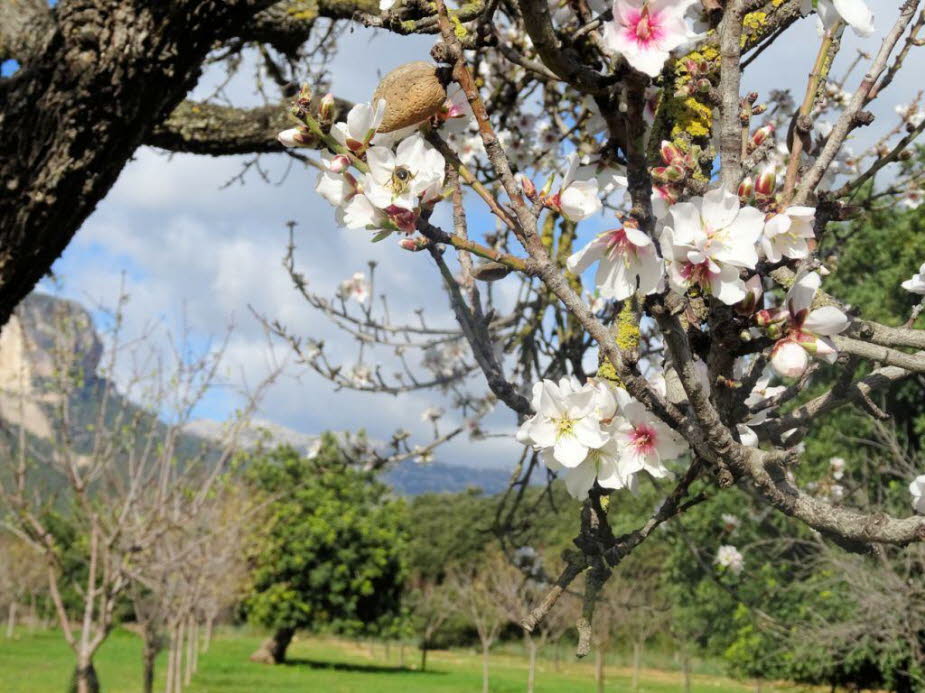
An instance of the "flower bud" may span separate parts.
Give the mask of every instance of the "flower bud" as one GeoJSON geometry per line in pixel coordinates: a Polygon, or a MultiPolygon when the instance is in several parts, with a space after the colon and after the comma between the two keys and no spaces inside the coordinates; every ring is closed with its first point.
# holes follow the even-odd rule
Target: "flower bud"
{"type": "Polygon", "coordinates": [[[296,101],[299,106],[305,109],[307,109],[310,105],[312,97],[312,91],[310,85],[306,84],[302,84],[296,101]]]}
{"type": "Polygon", "coordinates": [[[518,178],[522,189],[527,198],[534,202],[537,196],[537,190],[532,180],[528,177],[522,174],[518,174],[517,177],[518,178]]]}
{"type": "Polygon", "coordinates": [[[337,155],[332,158],[328,164],[328,169],[334,173],[341,173],[348,168],[350,161],[348,157],[344,155],[337,155]]]}
{"type": "Polygon", "coordinates": [[[414,237],[410,238],[403,238],[399,240],[398,244],[401,248],[410,252],[418,252],[425,249],[427,247],[428,243],[427,239],[420,237],[414,237]]]}
{"type": "Polygon", "coordinates": [[[683,168],[682,168],[677,165],[673,165],[665,167],[654,167],[651,172],[653,177],[659,182],[666,183],[678,182],[682,180],[686,177],[686,173],[683,168]]]}
{"type": "Polygon", "coordinates": [[[319,120],[324,121],[329,121],[333,120],[335,104],[335,100],[332,93],[328,92],[321,100],[319,104],[319,120]]]}
{"type": "Polygon", "coordinates": [[[767,138],[773,134],[774,130],[773,124],[768,124],[757,129],[753,134],[751,140],[754,147],[760,146],[767,138]]]}
{"type": "Polygon", "coordinates": [[[738,195],[742,203],[746,203],[752,196],[754,192],[754,181],[749,175],[743,179],[738,188],[738,195]]]}
{"type": "Polygon", "coordinates": [[[291,128],[279,133],[277,137],[278,141],[284,146],[289,147],[299,147],[310,146],[312,139],[311,134],[299,128],[291,128]]]}
{"type": "Polygon", "coordinates": [[[665,165],[669,165],[678,160],[683,159],[683,154],[677,146],[671,142],[663,139],[660,146],[660,154],[665,165]]]}
{"type": "Polygon", "coordinates": [[[766,197],[772,196],[776,187],[776,172],[773,166],[768,166],[759,175],[755,183],[754,190],[756,194],[766,197]]]}
{"type": "Polygon", "coordinates": [[[697,81],[696,86],[696,90],[701,93],[708,93],[712,87],[711,83],[707,78],[702,78],[697,81]]]}
{"type": "Polygon", "coordinates": [[[755,323],[761,327],[768,327],[781,322],[785,319],[787,314],[786,311],[762,309],[755,314],[755,323]]]}
{"type": "Polygon", "coordinates": [[[809,362],[809,356],[806,350],[798,343],[789,339],[777,341],[772,350],[770,363],[775,372],[783,377],[796,378],[800,376],[805,372],[809,362]]]}

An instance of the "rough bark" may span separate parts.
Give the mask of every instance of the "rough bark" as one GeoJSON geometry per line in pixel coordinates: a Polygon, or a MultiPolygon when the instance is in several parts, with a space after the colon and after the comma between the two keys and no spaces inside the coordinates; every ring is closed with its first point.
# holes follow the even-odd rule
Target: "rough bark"
{"type": "Polygon", "coordinates": [[[100,689],[99,682],[92,660],[88,660],[77,664],[72,680],[71,693],[99,693],[100,689]]]}
{"type": "MultiPolygon", "coordinates": [[[[291,22],[272,22],[280,14],[254,16],[276,3],[271,0],[172,0],[61,0],[50,14],[39,0],[4,0],[0,5],[0,56],[18,58],[23,66],[9,78],[0,79],[0,245],[0,326],[6,323],[16,305],[49,270],[89,214],[105,196],[136,149],[149,138],[165,140],[165,131],[154,137],[154,128],[175,110],[198,79],[207,53],[222,42],[236,36],[258,41],[273,27],[292,30],[297,19],[299,32],[292,40],[304,39],[306,27],[318,16],[344,17],[375,4],[367,0],[324,0],[316,4],[289,0],[291,22]]],[[[260,121],[264,135],[255,145],[253,136],[244,139],[249,149],[227,143],[226,151],[272,151],[266,139],[268,110],[260,121]]],[[[203,120],[191,119],[186,133],[201,131],[203,120]]],[[[198,151],[191,143],[186,150],[198,151]]]]}
{"type": "Polygon", "coordinates": [[[162,646],[162,640],[155,626],[150,622],[142,623],[141,634],[143,642],[142,654],[143,674],[143,689],[144,693],[153,693],[155,668],[156,658],[160,651],[162,646]]]}
{"type": "Polygon", "coordinates": [[[273,636],[264,641],[260,647],[250,657],[251,661],[269,664],[279,664],[285,662],[286,654],[287,649],[295,633],[295,629],[289,628],[278,628],[273,635],[273,636]]]}

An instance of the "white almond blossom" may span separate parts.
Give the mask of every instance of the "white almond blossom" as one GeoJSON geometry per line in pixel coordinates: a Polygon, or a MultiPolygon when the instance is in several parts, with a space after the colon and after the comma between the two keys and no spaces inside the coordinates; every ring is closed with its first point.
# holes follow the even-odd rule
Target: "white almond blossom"
{"type": "Polygon", "coordinates": [[[357,272],[351,278],[341,282],[339,289],[339,295],[346,300],[353,299],[361,303],[367,302],[369,296],[370,286],[362,272],[357,272]]]}
{"type": "Polygon", "coordinates": [[[900,104],[894,107],[894,111],[901,117],[904,122],[914,127],[920,125],[925,118],[925,113],[914,103],[912,104],[900,104]]]}
{"type": "Polygon", "coordinates": [[[355,104],[348,113],[346,122],[339,122],[334,124],[331,129],[331,135],[338,143],[358,154],[367,148],[384,118],[386,103],[384,99],[379,99],[376,104],[365,103],[355,104]]]}
{"type": "Polygon", "coordinates": [[[909,484],[909,491],[912,497],[912,502],[915,512],[922,514],[925,514],[925,475],[919,475],[909,484]]]}
{"type": "Polygon", "coordinates": [[[813,271],[795,282],[788,293],[785,307],[773,315],[764,310],[760,315],[771,316],[759,319],[768,322],[783,322],[784,336],[774,344],[771,355],[771,365],[778,374],[787,377],[797,377],[803,373],[808,365],[809,354],[833,364],[837,356],[837,349],[829,337],[841,333],[849,324],[847,316],[835,306],[823,306],[810,311],[813,299],[821,283],[821,277],[813,271]]]}
{"type": "Polygon", "coordinates": [[[523,424],[518,434],[518,439],[541,450],[544,463],[548,468],[561,474],[569,494],[578,499],[586,498],[595,481],[604,488],[617,489],[628,488],[632,493],[637,493],[639,472],[645,471],[657,479],[672,476],[663,462],[679,457],[689,449],[680,436],[650,413],[624,390],[601,383],[590,382],[582,387],[573,379],[562,379],[557,387],[549,381],[534,386],[533,404],[539,413],[523,424]],[[581,411],[594,410],[585,416],[600,423],[595,433],[600,432],[603,442],[599,445],[586,444],[578,464],[565,464],[552,443],[550,432],[535,434],[537,425],[546,425],[539,400],[550,391],[549,384],[559,393],[590,393],[592,404],[581,411]]]}
{"type": "Polygon", "coordinates": [[[815,241],[813,226],[815,215],[815,208],[800,206],[792,206],[766,220],[761,241],[761,246],[767,259],[771,262],[777,263],[784,257],[795,259],[802,259],[809,255],[811,248],[810,243],[815,241]]]}
{"type": "Polygon", "coordinates": [[[601,211],[602,203],[599,197],[599,184],[595,175],[591,174],[578,180],[579,170],[579,155],[573,151],[569,156],[567,169],[558,192],[547,201],[548,205],[559,211],[568,219],[573,222],[579,222],[601,211]]]}
{"type": "Polygon", "coordinates": [[[683,19],[693,0],[613,0],[613,20],[605,23],[603,34],[604,44],[610,50],[623,56],[632,67],[652,77],[657,77],[672,51],[688,41],[692,33],[683,19]]]}
{"type": "Polygon", "coordinates": [[[357,194],[350,199],[339,218],[344,226],[349,229],[367,229],[374,230],[381,229],[389,222],[388,218],[381,210],[377,209],[365,195],[357,194]]]}
{"type": "MultiPolygon", "coordinates": [[[[843,21],[851,27],[857,35],[864,37],[869,36],[874,32],[873,15],[864,0],[815,0],[815,7],[820,27],[820,31],[829,29],[838,21],[843,21]]],[[[814,0],[801,0],[801,11],[803,15],[809,14],[814,8],[814,0]]]]}
{"type": "Polygon", "coordinates": [[[919,269],[919,272],[907,280],[902,282],[901,285],[905,290],[913,293],[925,295],[925,264],[922,264],[919,269]]]}
{"type": "Polygon", "coordinates": [[[740,519],[735,514],[725,513],[720,516],[724,525],[724,529],[728,532],[733,531],[739,527],[741,523],[740,519]]]}
{"type": "Polygon", "coordinates": [[[731,545],[724,545],[719,547],[715,560],[715,563],[721,567],[727,569],[736,575],[740,574],[744,567],[744,558],[737,548],[731,545]]]}
{"type": "Polygon", "coordinates": [[[368,388],[373,386],[372,375],[372,371],[368,366],[361,364],[357,364],[349,371],[349,378],[354,386],[362,388],[368,388]]]}
{"type": "Polygon", "coordinates": [[[561,379],[558,384],[548,379],[533,386],[532,406],[537,413],[523,424],[518,433],[518,441],[528,442],[538,449],[551,449],[553,459],[559,464],[568,468],[578,467],[586,458],[589,450],[601,447],[608,441],[601,427],[602,414],[614,415],[616,406],[611,395],[591,384],[582,385],[573,377],[561,379]],[[605,401],[610,396],[610,402],[605,401]]]}
{"type": "Polygon", "coordinates": [[[671,477],[671,473],[664,465],[664,461],[676,459],[688,451],[688,447],[683,438],[622,389],[616,391],[621,416],[615,419],[612,432],[612,437],[622,449],[622,475],[634,474],[639,471],[645,471],[655,478],[671,477]]]}
{"type": "Polygon", "coordinates": [[[429,407],[423,411],[421,415],[421,421],[424,422],[435,421],[441,418],[445,414],[445,410],[443,408],[435,407],[429,407]]]}
{"type": "Polygon", "coordinates": [[[625,224],[623,228],[614,229],[600,234],[596,239],[568,258],[566,267],[578,276],[594,263],[599,262],[594,284],[599,288],[602,298],[624,300],[634,294],[637,289],[645,294],[652,294],[659,287],[663,275],[662,262],[652,241],[647,235],[631,224],[625,224]]]}
{"type": "Polygon", "coordinates": [[[738,196],[720,188],[686,202],[678,202],[670,207],[660,239],[662,251],[668,262],[668,278],[672,288],[681,293],[696,285],[709,292],[728,305],[733,305],[746,297],[747,289],[739,274],[741,268],[754,269],[758,261],[756,246],[764,227],[764,216],[758,209],[749,206],[741,207],[738,196]]]}
{"type": "Polygon", "coordinates": [[[759,438],[753,427],[764,423],[770,415],[772,408],[762,408],[762,404],[769,403],[769,400],[786,390],[786,386],[769,386],[770,374],[764,374],[757,382],[751,393],[744,401],[745,405],[755,412],[743,424],[737,424],[737,430],[741,444],[750,447],[759,447],[759,438]]]}
{"type": "Polygon", "coordinates": [[[840,457],[834,457],[830,459],[829,463],[833,478],[839,480],[843,478],[846,464],[845,460],[840,457]]]}
{"type": "Polygon", "coordinates": [[[445,162],[443,156],[426,142],[420,134],[414,134],[399,143],[394,153],[387,147],[375,146],[369,149],[366,156],[370,171],[365,177],[364,191],[372,204],[388,213],[394,209],[411,211],[418,208],[423,197],[433,188],[439,188],[443,186],[445,162]]]}

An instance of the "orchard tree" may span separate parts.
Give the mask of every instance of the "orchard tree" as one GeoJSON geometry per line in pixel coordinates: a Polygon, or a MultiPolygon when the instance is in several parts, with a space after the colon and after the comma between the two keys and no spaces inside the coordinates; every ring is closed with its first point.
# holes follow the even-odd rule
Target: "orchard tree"
{"type": "Polygon", "coordinates": [[[250,470],[252,486],[266,504],[266,517],[250,558],[252,590],[244,602],[250,619],[273,630],[273,634],[250,658],[258,662],[283,663],[289,645],[297,629],[328,629],[352,635],[387,633],[394,620],[401,617],[401,597],[406,571],[404,551],[407,540],[404,503],[391,498],[389,490],[370,473],[355,469],[345,458],[332,435],[325,434],[323,444],[313,457],[304,457],[288,446],[255,454],[250,470]]]}
{"type": "MultiPolygon", "coordinates": [[[[836,73],[844,32],[869,37],[875,20],[865,0],[628,0],[573,2],[475,3],[452,9],[439,0],[399,31],[439,32],[431,58],[401,66],[383,78],[371,99],[338,118],[335,99],[304,85],[290,111],[296,123],[279,134],[280,142],[301,152],[320,148],[316,191],[335,208],[335,223],[378,242],[393,236],[409,262],[432,263],[443,280],[458,331],[438,328],[423,319],[400,324],[372,300],[371,278],[359,273],[343,284],[334,300],[315,294],[289,254],[285,262],[296,287],[314,307],[358,339],[361,354],[352,366],[278,323],[273,325],[307,364],[341,388],[390,393],[439,389],[448,393],[473,438],[485,437],[484,417],[497,401],[517,414],[520,455],[509,497],[520,503],[532,474],[545,467],[581,504],[575,546],[559,576],[522,623],[533,630],[579,575],[584,575],[584,606],[578,622],[578,655],[589,652],[594,608],[610,575],[654,530],[715,493],[733,500],[742,493],[847,551],[884,557],[925,538],[921,478],[883,476],[909,490],[902,506],[821,495],[804,486],[799,471],[826,420],[846,409],[873,420],[888,418],[873,397],[909,386],[920,397],[925,361],[925,332],[916,326],[925,274],[921,269],[886,288],[908,310],[902,321],[893,324],[845,297],[867,277],[838,268],[839,239],[845,220],[882,240],[877,256],[890,263],[908,248],[864,219],[893,223],[896,208],[918,206],[924,171],[913,145],[925,122],[915,99],[874,135],[875,145],[853,154],[844,143],[875,123],[873,104],[915,58],[925,17],[917,0],[881,4],[882,40],[836,73]],[[755,58],[786,50],[789,29],[800,20],[818,24],[816,56],[798,101],[781,88],[742,94],[742,73],[755,58]],[[660,488],[665,500],[618,534],[608,516],[645,479],[660,488]],[[392,376],[381,357],[401,362],[392,376]],[[411,353],[420,354],[421,367],[408,367],[411,353]],[[475,381],[480,370],[489,394],[475,381]]],[[[742,567],[743,555],[730,543],[708,559],[733,574],[742,567]]],[[[383,1],[383,18],[418,5],[383,1]]]]}

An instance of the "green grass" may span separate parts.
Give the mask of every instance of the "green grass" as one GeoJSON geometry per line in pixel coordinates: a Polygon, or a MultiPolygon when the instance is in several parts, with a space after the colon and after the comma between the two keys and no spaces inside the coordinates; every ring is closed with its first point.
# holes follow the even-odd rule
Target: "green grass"
{"type": "MultiPolygon", "coordinates": [[[[405,647],[407,668],[399,668],[399,648],[392,645],[388,660],[381,643],[371,652],[368,645],[330,639],[298,638],[290,648],[291,664],[274,667],[249,662],[247,657],[257,646],[261,637],[230,630],[217,636],[209,652],[200,656],[199,670],[187,692],[192,693],[403,693],[418,691],[438,693],[468,693],[481,690],[481,659],[476,653],[460,650],[430,652],[427,672],[416,671],[418,651],[405,647]]],[[[4,693],[62,693],[67,690],[72,664],[70,653],[58,631],[36,632],[21,630],[13,640],[0,640],[0,690],[4,693]]],[[[140,690],[140,640],[131,633],[120,630],[113,633],[97,655],[96,665],[104,693],[135,693],[140,690]]],[[[592,662],[565,661],[557,672],[552,661],[541,659],[537,666],[536,693],[565,693],[595,691],[592,662]]],[[[491,689],[493,693],[513,693],[525,690],[526,661],[511,648],[491,658],[491,689]]],[[[682,690],[680,673],[646,669],[641,678],[640,693],[674,693],[682,690]]],[[[694,675],[693,691],[700,693],[744,693],[755,688],[720,676],[694,675]]],[[[630,670],[609,666],[606,673],[606,691],[630,691],[630,670]]],[[[166,657],[158,659],[158,673],[162,675],[166,657]]],[[[163,690],[163,680],[159,675],[155,690],[163,690]]],[[[764,686],[764,693],[785,689],[764,686]]]]}

